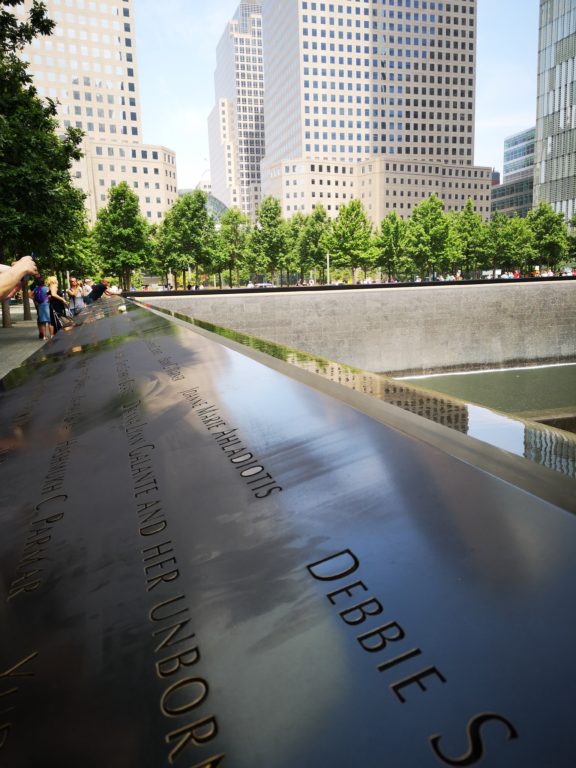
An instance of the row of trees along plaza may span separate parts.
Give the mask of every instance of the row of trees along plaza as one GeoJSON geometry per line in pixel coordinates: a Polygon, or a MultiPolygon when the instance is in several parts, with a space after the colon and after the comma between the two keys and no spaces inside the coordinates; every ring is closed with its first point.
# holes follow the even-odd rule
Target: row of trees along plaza
{"type": "MultiPolygon", "coordinates": [[[[284,221],[278,199],[264,198],[252,223],[236,209],[227,210],[216,222],[208,212],[206,194],[199,189],[178,199],[159,225],[150,225],[140,213],[138,198],[125,182],[110,188],[107,206],[100,210],[94,227],[88,227],[82,193],[73,186],[70,174],[72,162],[80,157],[81,131],[71,128],[60,130],[56,118],[56,105],[49,99],[39,99],[27,66],[20,57],[23,48],[37,35],[51,35],[54,26],[41,3],[35,2],[22,22],[8,9],[21,5],[25,0],[4,0],[0,6],[0,262],[6,263],[28,253],[35,253],[41,273],[58,275],[62,285],[68,272],[81,277],[115,276],[124,290],[142,286],[142,273],[161,275],[176,288],[204,282],[221,287],[243,285],[251,278],[283,285],[314,277],[319,282],[326,282],[329,263],[330,279],[355,283],[360,277],[404,281],[441,273],[477,277],[480,270],[516,270],[529,275],[535,266],[555,270],[576,258],[576,220],[567,222],[546,203],[531,211],[525,219],[495,214],[490,222],[484,222],[469,199],[461,212],[445,214],[441,201],[434,194],[418,204],[407,221],[393,211],[374,229],[359,199],[341,207],[333,220],[320,205],[309,216],[298,213],[284,221]]],[[[10,313],[3,303],[3,322],[10,313]]]]}

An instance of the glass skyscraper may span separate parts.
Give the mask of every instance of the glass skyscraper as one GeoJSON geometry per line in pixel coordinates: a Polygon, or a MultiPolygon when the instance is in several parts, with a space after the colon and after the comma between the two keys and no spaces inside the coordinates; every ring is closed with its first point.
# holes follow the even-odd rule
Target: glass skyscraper
{"type": "Polygon", "coordinates": [[[536,142],[534,188],[534,204],[544,201],[550,203],[557,212],[563,212],[569,220],[576,210],[576,0],[540,0],[536,142]]]}
{"type": "Polygon", "coordinates": [[[504,142],[504,151],[503,182],[509,182],[514,181],[520,178],[524,178],[528,175],[533,175],[534,163],[535,139],[535,127],[531,128],[508,137],[504,142]]]}
{"type": "Polygon", "coordinates": [[[492,188],[492,212],[499,211],[508,215],[516,214],[524,218],[532,208],[533,202],[534,171],[535,128],[531,128],[504,139],[504,166],[503,183],[492,188]]]}

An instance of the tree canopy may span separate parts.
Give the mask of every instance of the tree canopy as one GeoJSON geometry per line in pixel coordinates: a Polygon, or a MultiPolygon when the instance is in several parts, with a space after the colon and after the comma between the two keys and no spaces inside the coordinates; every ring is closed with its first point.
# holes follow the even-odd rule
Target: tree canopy
{"type": "Polygon", "coordinates": [[[200,190],[182,195],[167,212],[160,226],[157,237],[159,260],[166,272],[184,273],[189,269],[194,269],[196,274],[195,280],[198,284],[200,270],[208,270],[217,254],[217,246],[214,221],[207,209],[207,194],[200,190]]]}
{"type": "Polygon", "coordinates": [[[99,211],[93,234],[97,252],[102,266],[107,273],[117,275],[124,290],[129,290],[131,282],[131,272],[144,266],[149,250],[149,226],[139,211],[139,199],[127,183],[123,182],[109,190],[109,204],[99,211]]]}
{"type": "Polygon", "coordinates": [[[235,207],[224,212],[220,218],[218,237],[224,264],[229,274],[229,285],[233,286],[234,274],[238,285],[240,281],[239,271],[245,257],[250,229],[250,220],[235,207]]]}
{"type": "Polygon", "coordinates": [[[527,219],[533,233],[535,252],[540,262],[553,268],[557,266],[565,257],[568,250],[568,235],[564,215],[560,213],[556,213],[549,204],[542,202],[528,213],[527,219]]]}
{"type": "Polygon", "coordinates": [[[357,199],[353,199],[346,205],[341,206],[337,217],[333,220],[325,238],[328,247],[334,264],[351,270],[352,280],[355,281],[355,272],[358,267],[368,267],[373,263],[374,253],[371,235],[371,225],[361,202],[357,199]]]}
{"type": "Polygon", "coordinates": [[[407,222],[398,215],[397,211],[393,210],[381,221],[380,232],[375,234],[375,244],[377,252],[376,264],[385,271],[390,279],[397,279],[398,275],[409,273],[413,267],[413,263],[407,255],[407,222]]]}
{"type": "Polygon", "coordinates": [[[446,269],[453,254],[450,250],[451,245],[455,245],[455,239],[451,237],[450,222],[443,209],[443,202],[433,193],[429,198],[422,201],[413,209],[411,217],[408,221],[406,250],[413,260],[417,270],[423,274],[435,273],[439,270],[446,269]]]}
{"type": "Polygon", "coordinates": [[[81,158],[80,145],[82,134],[78,129],[70,128],[63,132],[59,131],[54,101],[40,99],[24,62],[18,55],[22,48],[38,34],[49,34],[53,27],[42,4],[33,2],[25,21],[19,21],[16,15],[7,11],[6,6],[15,7],[23,3],[18,0],[9,0],[0,13],[0,259],[13,258],[26,252],[34,251],[42,262],[47,260],[53,263],[61,240],[74,235],[83,206],[83,194],[73,187],[70,175],[72,161],[81,158]]]}

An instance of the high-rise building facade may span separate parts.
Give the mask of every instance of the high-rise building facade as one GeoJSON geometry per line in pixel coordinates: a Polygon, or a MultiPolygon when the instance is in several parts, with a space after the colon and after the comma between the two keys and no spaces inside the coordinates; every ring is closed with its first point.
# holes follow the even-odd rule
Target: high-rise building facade
{"type": "Polygon", "coordinates": [[[266,152],[262,165],[262,192],[281,198],[285,216],[300,211],[307,213],[320,203],[333,215],[353,197],[360,198],[374,222],[378,222],[393,209],[407,217],[415,205],[434,192],[444,201],[446,210],[460,210],[470,196],[485,219],[490,215],[491,169],[474,167],[475,68],[476,60],[476,0],[459,0],[455,3],[432,0],[342,0],[334,2],[313,2],[309,0],[262,0],[265,91],[266,152]]]}
{"type": "Polygon", "coordinates": [[[568,220],[576,211],[576,0],[540,0],[537,100],[536,144],[534,182],[534,204],[544,201],[550,203],[557,212],[563,212],[568,220]]]}
{"type": "Polygon", "coordinates": [[[526,216],[533,207],[534,169],[535,135],[536,131],[533,127],[506,138],[504,142],[504,150],[503,183],[492,188],[492,212],[499,211],[508,215],[526,216]]]}
{"type": "Polygon", "coordinates": [[[176,159],[174,152],[164,147],[144,144],[142,137],[134,23],[133,0],[44,0],[50,18],[57,22],[52,36],[35,38],[25,53],[39,96],[53,99],[57,103],[59,121],[63,127],[72,126],[84,130],[83,157],[72,169],[73,180],[87,195],[86,201],[89,219],[94,222],[98,210],[107,203],[109,188],[126,181],[138,196],[142,213],[151,222],[158,222],[177,197],[176,159]]]}
{"type": "Polygon", "coordinates": [[[209,139],[212,194],[228,207],[236,207],[253,219],[260,200],[261,191],[260,178],[260,163],[264,150],[264,117],[263,113],[264,79],[262,56],[262,29],[261,0],[241,0],[235,15],[228,25],[220,41],[217,51],[217,64],[214,78],[216,103],[209,118],[209,139]]]}

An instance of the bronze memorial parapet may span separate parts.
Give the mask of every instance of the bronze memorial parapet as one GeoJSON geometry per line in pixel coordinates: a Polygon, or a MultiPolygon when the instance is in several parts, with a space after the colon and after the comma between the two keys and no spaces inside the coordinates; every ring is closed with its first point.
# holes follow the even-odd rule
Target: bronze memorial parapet
{"type": "Polygon", "coordinates": [[[492,472],[451,452],[429,442],[407,430],[382,418],[372,418],[361,398],[345,404],[332,391],[290,375],[289,366],[269,365],[204,333],[134,305],[122,314],[113,300],[85,311],[81,324],[57,337],[0,383],[0,458],[3,505],[1,514],[0,759],[1,768],[217,768],[437,768],[454,765],[487,768],[573,768],[575,758],[576,526],[567,478],[558,477],[558,499],[534,492],[534,474],[551,472],[487,446],[490,462],[505,469],[492,472]],[[505,470],[513,462],[514,476],[532,478],[527,484],[511,482],[505,470]]]}

